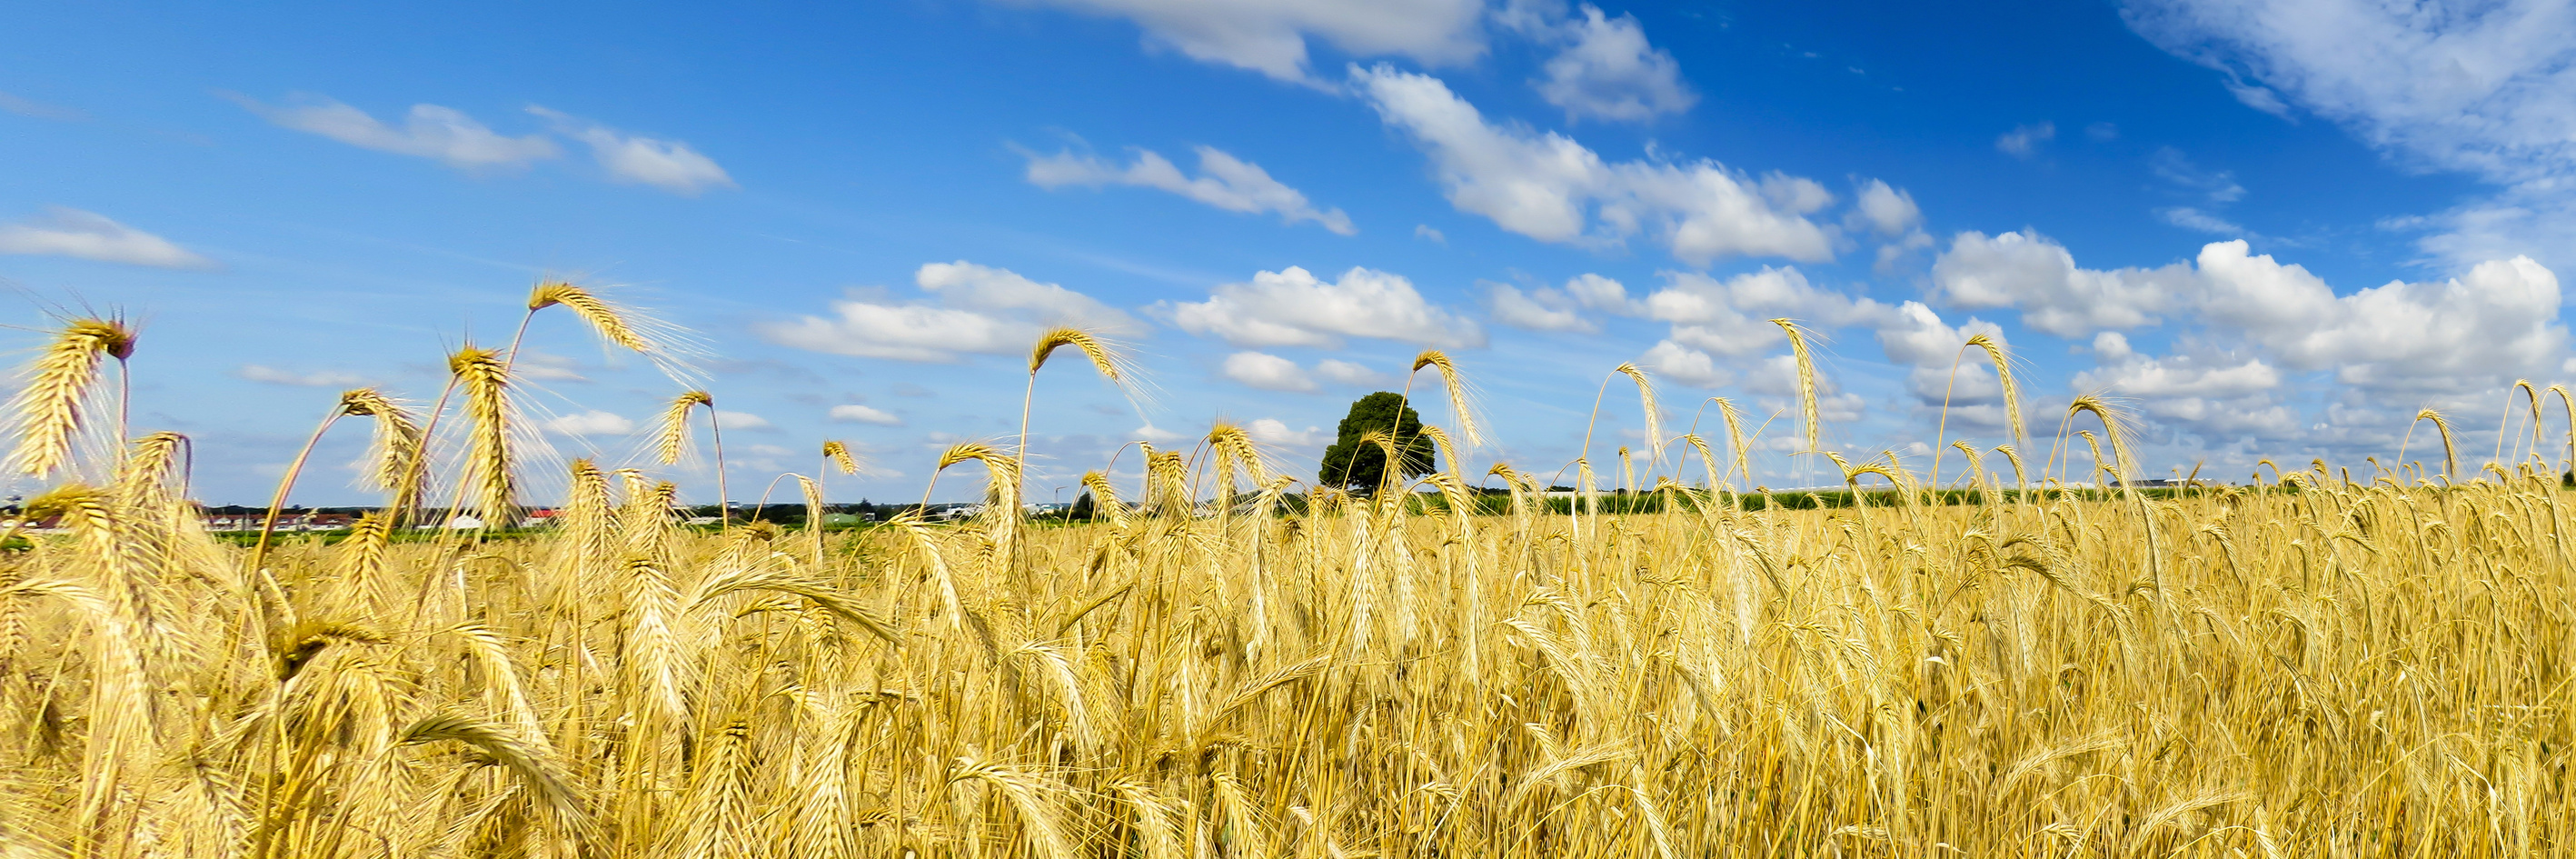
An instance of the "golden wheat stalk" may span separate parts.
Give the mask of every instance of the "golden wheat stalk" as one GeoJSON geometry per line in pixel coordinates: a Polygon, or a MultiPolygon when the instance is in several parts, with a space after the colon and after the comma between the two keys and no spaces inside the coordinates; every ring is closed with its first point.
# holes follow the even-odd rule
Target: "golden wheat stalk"
{"type": "Polygon", "coordinates": [[[1794,357],[1807,450],[1817,450],[1820,446],[1820,417],[1813,363],[1803,327],[1787,317],[1769,320],[1785,332],[1794,357]]]}
{"type": "Polygon", "coordinates": [[[1981,332],[1967,337],[1954,361],[1945,390],[1939,427],[1936,431],[1935,456],[1931,468],[1930,481],[1936,488],[1946,439],[1946,423],[1960,359],[1969,347],[1979,348],[1985,353],[1997,374],[2001,395],[2005,404],[2010,442],[2017,443],[2022,440],[2024,429],[2020,398],[2011,368],[2010,356],[2001,344],[1987,333],[1981,332]]]}
{"type": "Polygon", "coordinates": [[[1074,346],[1084,355],[1099,374],[1133,402],[1136,396],[1136,388],[1132,383],[1135,376],[1127,353],[1115,343],[1090,332],[1070,327],[1057,327],[1044,331],[1032,347],[1028,363],[1028,374],[1017,446],[1014,451],[1015,464],[1024,471],[1036,379],[1040,370],[1057,350],[1066,346],[1074,346]]]}
{"type": "Polygon", "coordinates": [[[511,407],[508,400],[509,370],[502,354],[467,344],[449,356],[449,369],[463,395],[463,411],[469,421],[465,460],[465,479],[459,491],[485,527],[507,527],[516,511],[517,501],[512,444],[511,407]]]}
{"type": "MultiPolygon", "coordinates": [[[[1410,371],[1417,372],[1425,367],[1432,367],[1439,371],[1452,412],[1453,420],[1466,447],[1472,450],[1483,446],[1487,440],[1482,433],[1473,403],[1472,392],[1450,357],[1440,350],[1429,349],[1417,354],[1410,371]]],[[[1408,395],[1410,382],[1408,378],[1408,395]]]]}
{"type": "Polygon", "coordinates": [[[2533,424],[2533,437],[2536,445],[2538,438],[2539,398],[2538,389],[2528,379],[2517,379],[2507,391],[2507,400],[2500,419],[2496,450],[2490,461],[2499,465],[2504,462],[2502,455],[2511,419],[2514,415],[2514,400],[2517,393],[2528,396],[2533,424]]]}
{"type": "Polygon", "coordinates": [[[822,443],[821,454],[830,465],[846,476],[856,475],[861,469],[861,464],[844,442],[837,440],[827,440],[822,443]]]}
{"type": "Polygon", "coordinates": [[[6,406],[17,441],[4,467],[14,473],[45,478],[66,465],[84,421],[85,404],[95,389],[104,360],[112,358],[122,363],[132,354],[137,336],[121,319],[81,318],[68,321],[46,348],[17,374],[21,388],[6,406]]]}
{"type": "Polygon", "coordinates": [[[1020,823],[1019,831],[1028,844],[1029,852],[1040,859],[1074,859],[1078,855],[1069,839],[1057,797],[1066,793],[1062,788],[1023,771],[970,757],[959,757],[953,764],[948,779],[950,783],[981,782],[994,788],[1014,811],[1020,823]]]}
{"type": "MultiPolygon", "coordinates": [[[[2443,475],[2447,481],[2457,484],[2456,473],[2458,461],[2452,434],[2447,421],[2441,413],[2431,408],[2424,408],[2419,411],[2409,425],[2409,439],[2414,424],[2426,421],[2432,421],[2439,432],[2445,455],[2445,465],[2443,475]]],[[[2402,463],[2406,444],[2402,439],[2399,458],[2402,463]]]]}
{"type": "Polygon", "coordinates": [[[1632,363],[1623,363],[1614,370],[1628,377],[1636,386],[1640,399],[1645,438],[1648,448],[1650,472],[1660,462],[1664,440],[1661,434],[1661,411],[1653,385],[1645,372],[1632,363]]]}
{"type": "Polygon", "coordinates": [[[952,445],[937,460],[935,470],[939,471],[968,460],[978,461],[986,467],[988,473],[984,513],[995,550],[1005,565],[1011,564],[1018,548],[1018,526],[1023,515],[1020,491],[1021,477],[1017,461],[1000,453],[990,445],[982,442],[969,442],[952,445]]]}
{"type": "Polygon", "coordinates": [[[1212,426],[1205,440],[1214,455],[1218,507],[1221,516],[1232,510],[1236,491],[1234,475],[1238,467],[1257,488],[1269,483],[1269,474],[1261,451],[1244,428],[1229,421],[1217,421],[1212,426]]]}
{"type": "Polygon", "coordinates": [[[251,558],[251,569],[257,570],[264,560],[277,521],[306,462],[329,428],[345,415],[371,417],[377,422],[359,482],[364,486],[392,491],[389,504],[396,512],[409,506],[419,493],[412,476],[421,473],[416,463],[425,448],[421,430],[409,412],[372,387],[345,390],[334,408],[325,417],[289,465],[281,479],[265,517],[251,558]]]}
{"type": "Polygon", "coordinates": [[[2576,397],[2564,384],[2552,384],[2547,390],[2558,397],[2562,405],[2563,417],[2566,419],[2569,455],[2562,469],[2565,473],[2576,475],[2576,397]]]}
{"type": "Polygon", "coordinates": [[[417,502],[425,487],[412,485],[412,477],[420,472],[415,466],[427,447],[418,416],[401,403],[372,388],[360,388],[343,392],[340,406],[342,414],[374,418],[374,431],[358,472],[358,481],[361,488],[389,493],[387,507],[398,510],[409,508],[417,502]]]}
{"type": "Polygon", "coordinates": [[[730,527],[730,499],[721,438],[721,418],[711,394],[702,390],[691,390],[676,396],[665,408],[657,437],[657,456],[662,465],[673,465],[680,461],[686,450],[691,414],[702,407],[710,424],[710,434],[715,460],[715,473],[719,497],[720,527],[730,527]]]}
{"type": "Polygon", "coordinates": [[[694,365],[703,349],[685,329],[671,324],[646,311],[606,297],[598,291],[561,280],[542,280],[530,290],[526,311],[507,351],[509,364],[513,366],[530,323],[541,310],[560,305],[574,312],[604,343],[641,354],[672,380],[685,384],[700,376],[694,365]]]}
{"type": "Polygon", "coordinates": [[[713,408],[712,396],[703,391],[689,391],[676,396],[666,405],[656,438],[657,461],[664,465],[677,464],[686,452],[691,418],[695,409],[701,406],[713,408]]]}
{"type": "Polygon", "coordinates": [[[1093,470],[1084,473],[1078,482],[1093,496],[1095,516],[1105,509],[1114,529],[1124,532],[1128,526],[1128,511],[1105,474],[1101,471],[1093,470]]]}

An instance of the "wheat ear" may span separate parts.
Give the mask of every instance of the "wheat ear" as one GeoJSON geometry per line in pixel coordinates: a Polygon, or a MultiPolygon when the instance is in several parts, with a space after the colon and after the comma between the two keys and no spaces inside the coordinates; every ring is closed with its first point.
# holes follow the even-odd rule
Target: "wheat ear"
{"type": "Polygon", "coordinates": [[[399,402],[372,388],[360,388],[343,392],[340,406],[342,414],[374,418],[374,431],[359,472],[359,483],[362,488],[389,493],[388,506],[396,510],[408,508],[417,502],[424,488],[412,484],[412,478],[421,472],[414,466],[425,451],[425,437],[417,415],[399,402]]]}
{"type": "Polygon", "coordinates": [[[1431,349],[1419,353],[1414,360],[1411,370],[1417,372],[1425,367],[1432,367],[1440,372],[1460,438],[1468,448],[1481,447],[1486,441],[1480,427],[1467,383],[1455,366],[1451,358],[1441,350],[1431,349]]]}
{"type": "Polygon", "coordinates": [[[1820,448],[1820,416],[1812,358],[1802,327],[1788,317],[1769,320],[1785,332],[1792,349],[1795,362],[1807,449],[1815,450],[1820,448]]]}
{"type": "Polygon", "coordinates": [[[1663,438],[1661,434],[1660,409],[1655,390],[1647,374],[1632,363],[1624,363],[1613,369],[1619,373],[1628,377],[1635,385],[1639,394],[1649,457],[1650,473],[1662,457],[1663,438]]]}
{"type": "Polygon", "coordinates": [[[18,440],[4,467],[14,473],[46,477],[66,464],[83,421],[84,404],[97,382],[104,359],[123,361],[133,353],[136,333],[119,319],[81,318],[66,323],[46,349],[19,372],[20,389],[7,406],[18,440]]]}
{"type": "Polygon", "coordinates": [[[540,310],[560,305],[574,312],[603,342],[641,354],[668,377],[684,383],[699,376],[692,363],[701,356],[702,348],[686,330],[664,321],[646,311],[603,296],[601,292],[559,280],[540,281],[530,292],[526,312],[508,351],[513,365],[529,323],[540,310]]]}
{"type": "Polygon", "coordinates": [[[468,344],[450,355],[449,368],[464,396],[464,411],[469,420],[465,485],[460,487],[487,528],[498,522],[507,522],[517,504],[511,445],[510,409],[508,401],[509,370],[502,354],[468,344]]]}
{"type": "Polygon", "coordinates": [[[1075,346],[1088,359],[1097,372],[1131,400],[1135,400],[1135,389],[1131,384],[1134,374],[1124,351],[1111,342],[1092,333],[1070,327],[1056,327],[1044,332],[1033,345],[1028,362],[1028,374],[1017,446],[1014,451],[1014,474],[1024,471],[1035,384],[1038,373],[1055,351],[1066,346],[1075,346]]]}

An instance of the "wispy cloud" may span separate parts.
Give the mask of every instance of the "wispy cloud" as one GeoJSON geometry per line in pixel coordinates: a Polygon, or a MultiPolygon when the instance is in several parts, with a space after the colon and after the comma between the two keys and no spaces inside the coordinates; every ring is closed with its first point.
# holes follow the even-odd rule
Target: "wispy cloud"
{"type": "Polygon", "coordinates": [[[237,369],[234,375],[248,381],[302,387],[356,387],[370,384],[372,380],[355,373],[328,370],[299,372],[250,363],[237,369]]]}
{"type": "Polygon", "coordinates": [[[1276,213],[1287,224],[1311,221],[1337,234],[1352,235],[1357,232],[1350,218],[1339,208],[1319,209],[1300,191],[1273,178],[1261,167],[1210,146],[1198,146],[1199,176],[1186,176],[1171,161],[1151,150],[1137,149],[1133,162],[1122,168],[1094,155],[1065,150],[1051,156],[1022,151],[1027,160],[1026,179],[1048,190],[1071,185],[1098,187],[1112,184],[1156,188],[1217,208],[1242,213],[1276,213]]]}
{"type": "Polygon", "coordinates": [[[2037,155],[2041,146],[2055,137],[2056,131],[2053,122],[2043,121],[2038,123],[2021,125],[1998,137],[1994,146],[2000,151],[2018,158],[2027,160],[2037,155]]]}
{"type": "Polygon", "coordinates": [[[0,110],[34,118],[69,122],[86,120],[90,117],[84,112],[76,109],[44,103],[6,92],[0,92],[0,110]]]}
{"type": "Polygon", "coordinates": [[[722,167],[684,142],[626,134],[605,125],[539,106],[530,106],[527,112],[547,119],[557,132],[589,145],[599,165],[616,181],[649,185],[684,196],[693,196],[712,188],[739,187],[722,167]]]}
{"type": "Polygon", "coordinates": [[[360,147],[436,160],[464,170],[513,169],[560,155],[560,149],[552,139],[542,134],[512,137],[497,133],[459,110],[432,104],[414,104],[401,128],[394,127],[350,105],[318,95],[301,94],[291,97],[289,105],[271,105],[236,93],[221,94],[280,127],[312,133],[360,147]]]}
{"type": "Polygon", "coordinates": [[[44,255],[65,256],[105,262],[174,269],[212,269],[221,267],[213,260],[190,251],[159,236],[133,228],[96,213],[64,207],[50,207],[44,215],[0,225],[0,254],[44,255]]]}

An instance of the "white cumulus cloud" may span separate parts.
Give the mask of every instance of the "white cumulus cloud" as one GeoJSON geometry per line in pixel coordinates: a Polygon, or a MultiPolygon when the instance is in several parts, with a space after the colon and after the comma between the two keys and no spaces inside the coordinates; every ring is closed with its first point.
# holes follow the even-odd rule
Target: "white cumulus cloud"
{"type": "Polygon", "coordinates": [[[2041,145],[2054,138],[2056,131],[2053,122],[2043,122],[2021,125],[1998,137],[1995,143],[1997,150],[2026,160],[2035,156],[2041,145]]]}
{"type": "Polygon", "coordinates": [[[1902,236],[1920,225],[1922,218],[1921,210],[1908,192],[1894,187],[1882,180],[1872,179],[1863,183],[1856,201],[1855,211],[1867,225],[1883,236],[1893,237],[1902,236]]]}
{"type": "Polygon", "coordinates": [[[1226,378],[1256,389],[1293,392],[1310,392],[1318,389],[1316,382],[1292,360],[1256,351],[1244,351],[1229,355],[1222,364],[1221,373],[1226,378]]]}
{"type": "Polygon", "coordinates": [[[1562,46],[1558,53],[1543,64],[1543,78],[1532,82],[1544,100],[1566,111],[1569,119],[1591,118],[1620,121],[1646,120],[1661,114],[1685,112],[1699,98],[1681,79],[1678,64],[1670,54],[1651,45],[1634,15],[1610,16],[1587,2],[1573,16],[1551,20],[1554,16],[1506,16],[1535,38],[1562,46]]]}
{"type": "Polygon", "coordinates": [[[1293,266],[1278,272],[1258,271],[1250,282],[1220,285],[1206,302],[1163,303],[1156,307],[1182,330],[1248,347],[1299,345],[1338,348],[1347,337],[1377,338],[1442,347],[1481,346],[1486,335],[1479,325],[1428,301],[1402,276],[1355,266],[1333,282],[1322,281],[1303,268],[1293,266]]]}
{"type": "Polygon", "coordinates": [[[216,269],[216,262],[179,246],[159,236],[132,228],[96,213],[63,207],[51,207],[43,215],[0,225],[0,254],[44,255],[65,256],[104,262],[177,269],[216,269]]]}
{"type": "Polygon", "coordinates": [[[1661,377],[1670,379],[1685,385],[1700,388],[1718,388],[1734,383],[1736,374],[1721,365],[1708,353],[1678,344],[1672,340],[1667,339],[1659,342],[1637,358],[1637,364],[1661,377]]]}
{"type": "Polygon", "coordinates": [[[1199,176],[1188,177],[1170,161],[1152,150],[1135,150],[1134,160],[1122,168],[1096,156],[1065,150],[1053,155],[1027,154],[1026,180],[1043,188],[1054,189],[1071,185],[1098,187],[1114,184],[1155,188],[1224,210],[1245,213],[1276,213],[1287,225],[1311,221],[1334,233],[1351,236],[1357,232],[1349,217],[1339,208],[1317,209],[1302,192],[1271,177],[1263,168],[1210,146],[1195,147],[1199,160],[1199,176]]]}
{"type": "Polygon", "coordinates": [[[765,418],[756,414],[736,411],[716,410],[715,415],[716,425],[722,429],[753,430],[774,428],[774,424],[765,418]]]}
{"type": "Polygon", "coordinates": [[[1332,440],[1332,435],[1319,427],[1311,426],[1301,431],[1293,429],[1283,421],[1275,418],[1263,418],[1250,421],[1243,426],[1247,434],[1263,445],[1286,448],[1304,452],[1323,447],[1332,440]]]}
{"type": "Polygon", "coordinates": [[[1833,202],[1833,196],[1815,181],[1776,172],[1755,176],[1706,159],[1684,162],[1660,158],[1612,162],[1564,135],[1491,122],[1438,79],[1382,65],[1351,70],[1351,81],[1386,123],[1405,132],[1429,157],[1444,194],[1457,209],[1489,218],[1504,229],[1547,242],[1606,244],[1644,233],[1666,246],[1675,257],[1698,265],[1725,256],[1772,256],[1821,261],[1833,255],[1829,230],[1807,218],[1833,202]]]}
{"type": "Polygon", "coordinates": [[[613,413],[599,410],[589,410],[581,413],[559,416],[545,421],[541,424],[545,431],[560,435],[581,437],[587,436],[624,435],[633,433],[638,425],[632,420],[613,413]]]}
{"type": "Polygon", "coordinates": [[[1786,341],[1784,333],[1768,319],[1789,316],[1811,326],[1836,327],[1859,325],[1875,327],[1892,319],[1896,309],[1868,298],[1857,298],[1815,286],[1796,268],[1765,268],[1722,280],[1694,272],[1666,272],[1667,285],[1642,300],[1646,316],[1672,324],[1671,339],[1685,346],[1734,357],[1764,351],[1786,341]]]}
{"type": "Polygon", "coordinates": [[[1035,281],[1012,271],[962,261],[925,264],[916,273],[915,282],[933,302],[895,303],[859,292],[833,304],[834,317],[805,316],[795,321],[762,323],[753,330],[772,342],[813,351],[872,358],[933,362],[957,361],[970,354],[1005,354],[1025,350],[1047,326],[1068,325],[1111,335],[1134,330],[1139,326],[1130,315],[1060,285],[1035,281]]]}
{"type": "Polygon", "coordinates": [[[1989,237],[1979,232],[1960,233],[1934,264],[1932,293],[1938,301],[1973,309],[2010,307],[2020,309],[2024,325],[2061,337],[2080,337],[2102,329],[2130,329],[2154,323],[2194,291],[2195,279],[2187,264],[2178,263],[2155,269],[2127,268],[2109,271],[2081,269],[2063,246],[2028,230],[1989,237]]]}
{"type": "Polygon", "coordinates": [[[500,134],[460,111],[439,105],[419,104],[411,108],[402,127],[393,127],[350,105],[321,96],[299,95],[286,106],[271,105],[235,94],[231,99],[280,127],[312,133],[360,147],[437,160],[461,169],[515,168],[559,155],[559,147],[543,133],[513,137],[500,134]]]}
{"type": "Polygon", "coordinates": [[[714,161],[683,142],[630,135],[601,124],[542,107],[529,106],[530,113],[547,119],[556,131],[588,145],[602,168],[616,181],[651,185],[684,196],[694,196],[708,189],[737,187],[731,176],[714,161]]]}
{"type": "Polygon", "coordinates": [[[1553,288],[1541,287],[1525,291],[1511,285],[1498,283],[1489,285],[1487,298],[1493,320],[1502,325],[1529,330],[1591,332],[1598,327],[1580,314],[1573,297],[1553,288]]]}

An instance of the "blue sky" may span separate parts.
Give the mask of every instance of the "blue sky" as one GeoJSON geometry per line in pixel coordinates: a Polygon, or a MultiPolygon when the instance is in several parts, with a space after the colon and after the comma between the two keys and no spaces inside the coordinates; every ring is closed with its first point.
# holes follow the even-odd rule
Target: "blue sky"
{"type": "MultiPolygon", "coordinates": [[[[258,500],[341,386],[369,383],[424,402],[437,394],[445,349],[506,340],[537,277],[594,283],[697,332],[739,488],[814,467],[819,440],[841,437],[869,451],[877,473],[832,483],[836,500],[917,498],[940,446],[1016,432],[1025,342],[1045,323],[1103,326],[1134,345],[1150,387],[1141,410],[1073,364],[1050,365],[1038,392],[1032,495],[1044,499],[1132,439],[1185,440],[1221,419],[1244,423],[1302,473],[1353,396],[1395,386],[1416,350],[1446,348],[1477,387],[1493,444],[1475,456],[1550,474],[1575,457],[1602,376],[1628,360],[1653,373],[1676,427],[1708,396],[1730,396],[1759,424],[1786,406],[1785,345],[1764,318],[1794,316],[1826,335],[1827,445],[1869,458],[1890,449],[1919,469],[1959,340],[1985,330],[2014,349],[2039,450],[2072,395],[2098,391],[2132,411],[2147,474],[2194,467],[2239,480],[2254,461],[2389,459],[2416,409],[2431,405],[2490,428],[2512,380],[2563,378],[2568,358],[2557,273],[2576,263],[2576,17],[2563,2],[2430,6],[2404,16],[2361,2],[1585,5],[1466,0],[1294,3],[1271,0],[959,0],[808,9],[620,4],[262,5],[215,10],[67,3],[16,10],[0,45],[0,276],[21,294],[8,320],[29,347],[59,308],[121,308],[146,324],[134,365],[136,423],[197,438],[200,494],[216,503],[258,500]]],[[[555,452],[629,461],[675,383],[550,311],[531,332],[525,405],[555,452]]],[[[1949,430],[1988,447],[2005,441],[1990,375],[1962,370],[1949,430]]],[[[1763,432],[1757,479],[1802,484],[1794,408],[1763,432]]],[[[361,433],[342,429],[299,501],[363,502],[344,482],[361,433]]],[[[1634,397],[1620,389],[1605,408],[1593,458],[1642,441],[1634,397]]],[[[666,470],[711,498],[704,462],[666,470]]]]}

